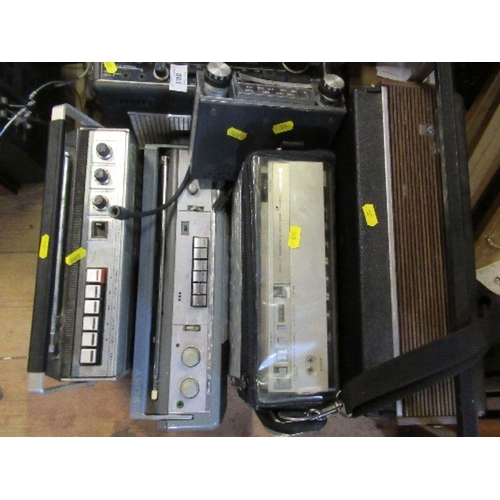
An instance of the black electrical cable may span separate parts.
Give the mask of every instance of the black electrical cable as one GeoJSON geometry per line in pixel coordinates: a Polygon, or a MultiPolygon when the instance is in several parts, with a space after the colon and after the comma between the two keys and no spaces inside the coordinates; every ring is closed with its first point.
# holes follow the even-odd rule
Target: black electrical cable
{"type": "Polygon", "coordinates": [[[15,122],[17,118],[26,117],[26,115],[35,104],[36,103],[35,99],[38,93],[44,89],[50,86],[60,87],[70,85],[75,82],[85,77],[89,72],[91,67],[91,63],[87,63],[86,67],[82,74],[75,78],[71,80],[65,81],[61,81],[57,80],[48,82],[42,85],[29,94],[28,103],[22,107],[16,114],[9,119],[5,125],[0,131],[0,137],[4,134],[11,125],[15,122]]]}
{"type": "Polygon", "coordinates": [[[109,208],[108,211],[109,216],[119,220],[125,220],[133,218],[140,218],[155,215],[166,209],[174,203],[176,202],[191,180],[191,175],[189,169],[188,169],[183,180],[176,191],[167,202],[153,209],[141,212],[137,212],[131,211],[121,206],[114,205],[109,208]]]}

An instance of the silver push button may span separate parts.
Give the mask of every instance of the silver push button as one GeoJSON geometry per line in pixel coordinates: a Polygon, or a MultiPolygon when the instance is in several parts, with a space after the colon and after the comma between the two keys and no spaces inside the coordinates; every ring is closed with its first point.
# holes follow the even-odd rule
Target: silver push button
{"type": "Polygon", "coordinates": [[[207,284],[203,283],[195,283],[194,282],[192,291],[193,295],[206,295],[207,293],[207,284]]]}
{"type": "Polygon", "coordinates": [[[99,285],[86,285],[85,290],[85,298],[88,299],[97,299],[101,298],[101,288],[103,288],[99,285]]]}
{"type": "Polygon", "coordinates": [[[193,271],[207,271],[208,269],[208,264],[207,260],[194,260],[193,263],[193,271]]]}
{"type": "Polygon", "coordinates": [[[194,248],[193,253],[193,258],[196,259],[208,259],[208,249],[206,248],[194,248]]]}
{"type": "Polygon", "coordinates": [[[98,333],[96,332],[83,332],[82,335],[82,347],[96,347],[98,343],[98,333]]]}
{"type": "Polygon", "coordinates": [[[194,271],[193,274],[193,282],[196,283],[207,283],[207,272],[205,271],[194,271]]]}
{"type": "Polygon", "coordinates": [[[84,305],[84,314],[89,315],[98,315],[100,311],[100,301],[98,300],[85,300],[84,305]]]}
{"type": "Polygon", "coordinates": [[[191,300],[191,305],[194,307],[206,307],[207,305],[207,296],[205,295],[192,295],[191,300]]]}
{"type": "Polygon", "coordinates": [[[208,248],[208,238],[206,237],[194,237],[193,240],[193,247],[196,248],[208,248]]]}
{"type": "Polygon", "coordinates": [[[98,331],[99,323],[99,318],[96,316],[84,316],[83,319],[83,326],[82,330],[85,331],[98,331]]]}
{"type": "Polygon", "coordinates": [[[96,349],[89,349],[85,348],[80,350],[80,363],[83,364],[97,364],[97,353],[96,349]]]}

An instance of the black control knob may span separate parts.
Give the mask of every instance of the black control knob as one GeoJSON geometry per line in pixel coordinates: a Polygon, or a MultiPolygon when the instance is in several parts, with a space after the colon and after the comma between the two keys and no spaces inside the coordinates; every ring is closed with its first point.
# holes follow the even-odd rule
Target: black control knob
{"type": "Polygon", "coordinates": [[[343,79],[337,75],[332,74],[325,75],[320,84],[318,89],[322,97],[328,102],[337,102],[340,98],[345,85],[345,83],[343,79]]]}
{"type": "Polygon", "coordinates": [[[99,183],[104,184],[108,183],[109,181],[109,174],[105,169],[99,168],[97,169],[96,169],[94,173],[94,177],[99,183]]]}
{"type": "Polygon", "coordinates": [[[204,77],[204,87],[205,93],[210,95],[225,96],[227,93],[231,80],[232,70],[228,64],[221,62],[212,62],[207,65],[204,77]]]}
{"type": "Polygon", "coordinates": [[[98,143],[96,147],[96,152],[99,157],[104,160],[108,160],[112,155],[112,148],[105,143],[98,143]]]}
{"type": "Polygon", "coordinates": [[[165,62],[156,62],[154,68],[154,72],[153,70],[154,75],[157,79],[164,80],[168,78],[169,74],[169,69],[166,64],[165,62]]]}
{"type": "Polygon", "coordinates": [[[93,198],[92,202],[94,206],[97,210],[105,210],[108,205],[108,201],[106,197],[99,195],[98,195],[93,198]]]}

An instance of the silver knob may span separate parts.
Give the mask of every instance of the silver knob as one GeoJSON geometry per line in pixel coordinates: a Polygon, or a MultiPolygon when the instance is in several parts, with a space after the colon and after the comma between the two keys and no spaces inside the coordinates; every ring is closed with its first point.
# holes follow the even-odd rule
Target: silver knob
{"type": "Polygon", "coordinates": [[[322,97],[328,102],[335,102],[341,97],[345,84],[344,80],[340,76],[333,74],[325,75],[320,84],[318,89],[322,97]]]}
{"type": "Polygon", "coordinates": [[[222,62],[210,62],[207,66],[207,72],[210,77],[221,82],[227,81],[231,73],[231,68],[226,63],[222,62]]]}
{"type": "Polygon", "coordinates": [[[232,69],[225,63],[219,62],[212,62],[207,65],[204,75],[204,80],[203,87],[205,94],[217,97],[224,97],[227,95],[231,80],[232,69]]]}
{"type": "Polygon", "coordinates": [[[191,399],[197,396],[199,392],[199,385],[196,380],[191,378],[187,378],[182,381],[180,387],[180,391],[183,396],[188,399],[191,399]]]}
{"type": "Polygon", "coordinates": [[[189,347],[185,349],[184,350],[181,355],[181,359],[184,365],[188,367],[193,367],[197,365],[200,361],[201,357],[200,353],[198,349],[194,347],[189,347]]]}

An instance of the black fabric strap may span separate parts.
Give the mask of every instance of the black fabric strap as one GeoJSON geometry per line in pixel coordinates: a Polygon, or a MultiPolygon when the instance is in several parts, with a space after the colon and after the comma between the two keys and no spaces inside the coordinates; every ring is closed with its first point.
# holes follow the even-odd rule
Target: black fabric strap
{"type": "Polygon", "coordinates": [[[444,378],[455,376],[479,362],[494,344],[500,340],[500,308],[496,302],[481,319],[447,336],[392,359],[349,380],[342,389],[340,397],[344,404],[347,413],[353,416],[358,416],[382,407],[387,403],[395,401],[434,384],[444,378]]]}

